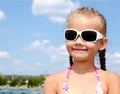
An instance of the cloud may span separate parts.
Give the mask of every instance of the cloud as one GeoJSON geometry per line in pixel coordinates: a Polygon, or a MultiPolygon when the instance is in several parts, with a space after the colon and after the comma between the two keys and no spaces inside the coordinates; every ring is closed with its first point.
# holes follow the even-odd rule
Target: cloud
{"type": "Polygon", "coordinates": [[[119,58],[120,60],[120,53],[118,52],[116,52],[110,56],[113,58],[119,58]]]}
{"type": "Polygon", "coordinates": [[[79,2],[73,2],[70,0],[56,0],[58,1],[54,0],[33,0],[32,7],[32,11],[34,15],[44,15],[48,17],[48,18],[54,22],[62,23],[65,22],[66,17],[71,11],[75,9],[79,6],[79,2]]]}
{"type": "Polygon", "coordinates": [[[45,40],[39,41],[40,40],[35,40],[35,41],[31,43],[25,48],[27,52],[28,51],[35,51],[43,53],[47,55],[47,57],[48,55],[51,60],[51,62],[55,62],[60,61],[65,59],[68,54],[67,55],[66,46],[64,44],[58,47],[56,47],[52,44],[51,43],[49,40],[45,40]]]}
{"type": "Polygon", "coordinates": [[[0,12],[0,21],[1,21],[6,18],[6,17],[3,11],[1,9],[0,12]]]}
{"type": "Polygon", "coordinates": [[[108,71],[110,71],[120,74],[119,67],[120,69],[120,52],[115,52],[113,53],[107,53],[106,55],[107,63],[107,67],[108,71]]]}
{"type": "MultiPolygon", "coordinates": [[[[111,64],[119,64],[120,64],[120,53],[118,52],[114,52],[116,53],[107,53],[106,57],[109,63],[110,62],[111,63],[111,62],[115,62],[111,64]]],[[[119,65],[119,67],[120,67],[120,66],[119,65]]]]}
{"type": "Polygon", "coordinates": [[[64,61],[68,55],[67,51],[66,50],[66,46],[64,44],[59,47],[58,48],[54,46],[49,46],[50,48],[46,50],[46,53],[50,56],[51,60],[51,62],[56,62],[61,61],[65,62],[64,61]]]}
{"type": "Polygon", "coordinates": [[[58,22],[61,23],[66,22],[66,19],[63,17],[53,16],[49,18],[51,19],[50,20],[56,23],[58,22]]]}
{"type": "Polygon", "coordinates": [[[32,35],[35,37],[41,37],[41,38],[45,36],[45,34],[40,32],[36,32],[32,35]]]}
{"type": "Polygon", "coordinates": [[[24,65],[25,63],[25,61],[20,59],[14,59],[13,62],[15,65],[24,65]]]}
{"type": "Polygon", "coordinates": [[[10,53],[6,51],[0,51],[0,58],[6,59],[10,57],[10,53]]]}
{"type": "Polygon", "coordinates": [[[40,62],[36,62],[35,65],[39,67],[40,65],[41,67],[41,63],[40,62]]]}
{"type": "Polygon", "coordinates": [[[35,41],[31,43],[26,47],[25,48],[26,51],[31,51],[35,49],[36,51],[36,49],[39,50],[44,50],[44,46],[47,44],[49,44],[49,40],[42,40],[44,41],[35,40],[35,41]]]}

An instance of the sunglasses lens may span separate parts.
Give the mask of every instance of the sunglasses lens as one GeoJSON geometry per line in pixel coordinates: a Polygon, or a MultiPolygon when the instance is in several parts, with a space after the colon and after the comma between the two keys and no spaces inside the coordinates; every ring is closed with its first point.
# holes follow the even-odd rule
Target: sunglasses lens
{"type": "Polygon", "coordinates": [[[65,38],[68,40],[74,40],[76,38],[77,34],[77,32],[73,30],[66,30],[65,33],[65,38]]]}
{"type": "Polygon", "coordinates": [[[81,35],[83,39],[84,40],[90,42],[91,41],[95,41],[97,36],[97,33],[93,31],[84,31],[84,33],[83,31],[81,35]]]}

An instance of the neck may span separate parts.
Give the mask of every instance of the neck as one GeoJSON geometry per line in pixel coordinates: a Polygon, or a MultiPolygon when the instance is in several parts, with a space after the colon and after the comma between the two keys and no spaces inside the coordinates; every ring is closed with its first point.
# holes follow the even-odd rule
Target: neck
{"type": "Polygon", "coordinates": [[[94,61],[90,62],[74,62],[72,66],[72,70],[77,73],[81,74],[82,73],[93,72],[94,70],[94,61]]]}

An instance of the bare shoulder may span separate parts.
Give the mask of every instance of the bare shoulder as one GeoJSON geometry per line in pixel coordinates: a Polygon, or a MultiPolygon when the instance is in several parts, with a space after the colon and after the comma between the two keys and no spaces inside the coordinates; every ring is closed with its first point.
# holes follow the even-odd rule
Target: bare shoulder
{"type": "Polygon", "coordinates": [[[57,94],[58,84],[63,77],[64,79],[64,73],[66,72],[59,72],[61,73],[52,74],[47,77],[44,84],[44,94],[57,94]]]}
{"type": "Polygon", "coordinates": [[[108,94],[120,94],[120,76],[117,74],[112,72],[102,71],[102,78],[105,79],[108,89],[108,94]]]}
{"type": "Polygon", "coordinates": [[[106,80],[111,82],[112,81],[116,82],[115,81],[115,80],[119,82],[120,80],[120,76],[117,74],[113,72],[103,71],[102,70],[102,75],[106,78],[104,79],[108,79],[106,80]]]}
{"type": "Polygon", "coordinates": [[[49,83],[52,82],[50,83],[54,82],[54,83],[59,81],[64,75],[65,71],[61,72],[53,74],[50,75],[46,78],[45,83],[49,83]]]}

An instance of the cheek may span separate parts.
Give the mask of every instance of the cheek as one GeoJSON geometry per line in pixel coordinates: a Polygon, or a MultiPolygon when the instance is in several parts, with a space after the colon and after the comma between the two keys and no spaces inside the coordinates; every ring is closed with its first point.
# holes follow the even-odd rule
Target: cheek
{"type": "Polygon", "coordinates": [[[66,47],[69,53],[71,51],[73,44],[72,42],[66,42],[66,47]]]}
{"type": "Polygon", "coordinates": [[[99,48],[98,44],[94,43],[88,43],[89,46],[88,47],[90,53],[95,54],[97,53],[99,48]]]}

